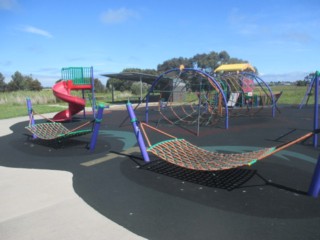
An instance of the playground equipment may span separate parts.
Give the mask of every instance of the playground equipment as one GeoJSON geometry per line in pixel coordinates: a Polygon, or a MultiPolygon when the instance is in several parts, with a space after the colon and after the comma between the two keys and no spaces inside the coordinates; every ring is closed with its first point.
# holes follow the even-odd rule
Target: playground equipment
{"type": "Polygon", "coordinates": [[[252,115],[258,112],[265,107],[271,106],[272,112],[272,117],[276,116],[275,115],[276,103],[281,95],[281,93],[274,94],[271,89],[265,81],[256,75],[254,67],[247,63],[241,63],[237,64],[224,64],[215,69],[213,74],[216,78],[224,87],[225,93],[229,99],[228,106],[231,107],[230,112],[230,116],[237,115],[252,115]]]}
{"type": "Polygon", "coordinates": [[[275,115],[276,103],[281,95],[281,93],[274,94],[268,84],[255,74],[251,72],[241,72],[237,73],[231,72],[230,73],[218,74],[215,75],[215,78],[224,86],[224,90],[228,100],[228,106],[230,110],[230,117],[242,115],[253,115],[264,109],[262,108],[271,107],[271,114],[273,118],[275,115]]]}
{"type": "Polygon", "coordinates": [[[184,68],[184,65],[179,68],[169,70],[160,75],[153,83],[149,91],[146,96],[146,105],[145,114],[146,122],[149,122],[150,118],[149,104],[150,100],[158,97],[159,101],[158,107],[155,111],[159,114],[155,117],[158,124],[163,119],[171,124],[196,127],[196,134],[199,136],[200,126],[209,126],[216,123],[217,119],[224,119],[225,128],[228,128],[228,113],[227,100],[220,83],[215,80],[212,76],[198,69],[188,68],[184,68]]]}
{"type": "Polygon", "coordinates": [[[58,98],[68,103],[68,109],[62,111],[58,113],[53,117],[53,121],[58,122],[67,121],[72,119],[72,116],[83,110],[84,110],[84,117],[85,115],[85,90],[91,90],[92,96],[92,110],[94,115],[95,108],[94,85],[93,71],[93,67],[70,67],[68,68],[62,68],[61,73],[61,81],[56,83],[52,88],[54,95],[58,98]],[[82,90],[82,97],[83,98],[71,95],[72,90],[82,90]]]}
{"type": "MultiPolygon", "coordinates": [[[[147,152],[150,152],[161,159],[172,164],[188,169],[202,171],[214,171],[223,170],[245,166],[250,166],[258,161],[263,159],[291,146],[307,139],[314,135],[319,133],[320,129],[316,129],[296,139],[280,145],[251,152],[233,154],[212,152],[205,150],[194,145],[184,139],[180,139],[176,137],[151,126],[145,123],[138,122],[131,103],[127,103],[127,109],[138,144],[145,163],[150,163],[150,158],[147,152]],[[149,139],[146,132],[146,128],[150,129],[171,139],[152,144],[149,139]],[[144,138],[148,144],[148,148],[145,144],[144,138]]],[[[320,155],[309,190],[309,195],[316,197],[319,195],[320,189],[320,155]]]]}
{"type": "Polygon", "coordinates": [[[55,122],[38,113],[36,113],[32,107],[32,104],[30,98],[27,98],[27,105],[29,120],[29,125],[25,128],[32,133],[34,139],[40,138],[41,140],[54,141],[60,142],[61,140],[88,134],[92,134],[89,148],[92,152],[95,148],[100,126],[103,117],[103,113],[104,105],[99,105],[97,115],[93,120],[85,122],[85,123],[70,130],[66,128],[63,124],[59,122],[55,122]],[[35,115],[38,115],[48,121],[44,123],[35,123],[35,115]],[[84,129],[84,127],[89,127],[87,126],[92,125],[92,127],[88,129],[84,129]]]}
{"type": "MultiPolygon", "coordinates": [[[[320,71],[316,71],[313,75],[313,77],[304,97],[300,105],[299,104],[299,109],[302,109],[304,105],[305,105],[308,103],[309,99],[312,94],[312,90],[314,87],[314,120],[313,118],[314,125],[314,129],[317,129],[318,127],[319,113],[319,99],[318,101],[319,95],[318,97],[319,93],[320,75],[320,71]]],[[[317,147],[318,145],[318,136],[316,135],[314,135],[313,139],[313,143],[314,147],[317,147]]]]}
{"type": "Polygon", "coordinates": [[[163,119],[171,124],[180,125],[185,127],[196,126],[196,135],[199,135],[200,130],[200,126],[211,126],[224,120],[224,127],[228,129],[229,118],[241,115],[251,115],[260,111],[263,107],[270,106],[273,118],[275,116],[276,102],[276,95],[273,94],[269,86],[260,78],[252,72],[247,72],[220,74],[215,74],[215,76],[197,68],[186,68],[180,65],[180,68],[171,69],[160,75],[153,83],[146,96],[146,102],[145,119],[148,124],[151,112],[149,106],[150,99],[155,99],[157,96],[159,100],[157,111],[160,114],[154,118],[157,124],[163,119]]]}
{"type": "Polygon", "coordinates": [[[308,104],[310,97],[313,93],[312,92],[313,89],[316,89],[316,81],[320,74],[319,71],[318,71],[313,74],[308,76],[310,80],[310,83],[302,100],[298,108],[301,109],[306,105],[308,104]]]}

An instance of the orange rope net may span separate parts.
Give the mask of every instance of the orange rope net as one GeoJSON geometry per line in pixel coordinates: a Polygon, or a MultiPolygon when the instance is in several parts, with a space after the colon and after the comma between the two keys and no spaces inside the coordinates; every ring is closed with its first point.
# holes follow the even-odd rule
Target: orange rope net
{"type": "Polygon", "coordinates": [[[95,121],[88,121],[70,130],[65,127],[62,123],[51,121],[53,120],[49,119],[43,115],[36,113],[32,108],[32,114],[33,116],[38,115],[50,122],[44,123],[39,123],[32,125],[31,122],[31,117],[29,120],[29,126],[25,127],[28,130],[39,138],[45,140],[51,140],[65,137],[70,136],[77,136],[86,134],[92,132],[92,129],[84,130],[78,130],[90,124],[95,121]]]}
{"type": "Polygon", "coordinates": [[[153,127],[145,123],[140,123],[142,132],[149,146],[147,150],[163,160],[181,167],[194,170],[207,171],[213,171],[229,169],[244,166],[250,166],[256,162],[276,153],[277,152],[304,140],[312,136],[313,134],[318,133],[318,130],[306,134],[301,137],[278,146],[265,148],[256,151],[241,153],[225,153],[211,152],[196,146],[184,139],[179,139],[171,135],[153,127]],[[146,127],[163,134],[172,139],[163,141],[152,145],[146,133],[145,128],[146,127]]]}
{"type": "Polygon", "coordinates": [[[275,150],[272,148],[267,148],[256,151],[243,153],[229,154],[215,152],[211,152],[204,149],[198,147],[183,139],[173,139],[171,140],[163,141],[148,148],[147,151],[152,153],[162,159],[173,164],[186,168],[196,170],[208,171],[212,171],[228,169],[252,164],[268,155],[275,150]]]}
{"type": "Polygon", "coordinates": [[[65,135],[71,132],[60,123],[51,122],[49,123],[41,123],[24,127],[32,133],[35,134],[38,138],[48,140],[56,139],[57,137],[65,135]]]}

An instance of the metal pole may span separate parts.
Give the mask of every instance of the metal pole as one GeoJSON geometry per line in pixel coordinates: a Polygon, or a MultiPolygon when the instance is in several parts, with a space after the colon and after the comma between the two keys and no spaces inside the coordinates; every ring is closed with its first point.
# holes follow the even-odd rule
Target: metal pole
{"type": "Polygon", "coordinates": [[[198,114],[197,129],[197,136],[199,136],[200,126],[200,119],[201,103],[201,98],[202,82],[202,78],[200,81],[199,91],[198,102],[198,114]]]}
{"type": "Polygon", "coordinates": [[[112,96],[112,103],[114,103],[114,86],[115,85],[111,84],[112,96]]]}
{"type": "Polygon", "coordinates": [[[97,138],[99,133],[99,129],[103,118],[103,114],[104,106],[103,104],[99,104],[98,109],[97,115],[95,119],[95,122],[93,132],[91,137],[90,146],[90,151],[92,152],[95,148],[97,140],[97,138]]]}
{"type": "Polygon", "coordinates": [[[319,196],[320,190],[320,156],[319,154],[318,159],[314,172],[313,176],[312,181],[309,188],[308,195],[315,197],[315,198],[319,196]]]}
{"type": "MultiPolygon", "coordinates": [[[[33,117],[32,110],[32,106],[31,99],[28,97],[27,99],[26,97],[27,107],[29,118],[31,125],[32,126],[36,125],[35,124],[34,115],[33,117]]],[[[36,139],[37,137],[34,133],[33,135],[33,139],[36,139]]]]}
{"type": "Polygon", "coordinates": [[[142,100],[142,77],[140,74],[140,101],[139,101],[141,104],[142,100]]]}
{"type": "MultiPolygon", "coordinates": [[[[318,129],[318,113],[319,115],[318,108],[318,101],[319,83],[320,73],[318,70],[315,74],[315,78],[314,85],[315,83],[315,88],[314,109],[314,130],[318,129]]],[[[313,144],[315,148],[318,146],[318,134],[314,134],[313,139],[313,144]]]]}
{"type": "Polygon", "coordinates": [[[147,152],[145,144],[140,130],[138,126],[136,116],[133,110],[132,105],[129,101],[126,106],[127,106],[127,110],[130,117],[130,118],[132,125],[137,141],[138,142],[141,153],[145,162],[150,162],[149,156],[147,152]]]}

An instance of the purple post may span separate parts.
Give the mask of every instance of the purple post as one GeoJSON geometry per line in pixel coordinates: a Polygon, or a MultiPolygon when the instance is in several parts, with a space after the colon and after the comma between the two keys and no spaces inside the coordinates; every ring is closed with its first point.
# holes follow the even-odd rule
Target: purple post
{"type": "Polygon", "coordinates": [[[320,190],[320,156],[319,154],[318,159],[314,172],[312,179],[312,181],[309,188],[308,195],[312,196],[316,198],[319,196],[320,190]]]}
{"type": "MultiPolygon", "coordinates": [[[[315,79],[314,83],[315,87],[315,91],[314,96],[315,94],[314,103],[314,130],[318,129],[318,96],[320,72],[318,70],[315,74],[315,79]]],[[[314,134],[313,139],[313,144],[315,148],[318,146],[318,134],[314,134]]]]}
{"type": "Polygon", "coordinates": [[[146,150],[146,147],[141,133],[139,128],[137,124],[137,120],[131,104],[129,101],[126,105],[127,107],[128,114],[129,114],[133,129],[135,133],[136,138],[138,142],[141,153],[145,162],[150,162],[149,156],[146,150]]]}
{"type": "Polygon", "coordinates": [[[95,148],[99,131],[100,125],[102,121],[103,115],[104,106],[103,104],[99,104],[98,109],[97,116],[95,118],[95,122],[93,132],[91,137],[90,146],[90,151],[92,152],[95,148]]]}
{"type": "MultiPolygon", "coordinates": [[[[28,96],[28,98],[26,98],[27,106],[27,108],[29,119],[31,126],[35,125],[35,122],[34,117],[32,113],[32,105],[31,100],[28,96]]],[[[36,139],[37,138],[35,134],[33,134],[33,139],[36,139]]]]}

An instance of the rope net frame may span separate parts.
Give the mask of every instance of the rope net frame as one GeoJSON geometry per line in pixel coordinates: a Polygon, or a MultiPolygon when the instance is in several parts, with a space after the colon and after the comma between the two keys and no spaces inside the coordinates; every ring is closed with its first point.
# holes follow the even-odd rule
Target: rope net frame
{"type": "Polygon", "coordinates": [[[156,79],[149,91],[146,98],[146,123],[149,119],[154,121],[158,124],[163,120],[168,123],[174,125],[180,125],[192,129],[191,126],[197,126],[197,135],[199,135],[199,127],[204,126],[212,126],[217,125],[224,121],[227,129],[228,127],[228,117],[249,116],[255,115],[261,112],[265,115],[270,108],[272,117],[274,117],[276,105],[275,96],[272,92],[271,88],[260,78],[256,74],[248,72],[220,73],[207,72],[203,70],[190,68],[184,68],[183,65],[178,68],[166,71],[156,79]],[[156,111],[149,111],[148,103],[151,98],[154,101],[158,101],[158,107],[156,111]],[[152,112],[153,117],[148,116],[152,112]],[[158,115],[154,113],[158,111],[158,115]],[[268,110],[262,111],[264,109],[268,110]]]}
{"type": "Polygon", "coordinates": [[[148,94],[149,98],[157,99],[158,103],[156,119],[158,122],[163,119],[170,124],[189,126],[209,126],[217,124],[221,118],[225,118],[224,110],[226,106],[223,101],[223,93],[220,84],[209,79],[209,77],[199,71],[192,69],[186,69],[174,69],[163,74],[152,87],[148,94]]]}
{"type": "Polygon", "coordinates": [[[94,122],[95,120],[85,122],[85,123],[78,126],[70,130],[66,128],[63,124],[59,122],[55,122],[40,114],[35,112],[32,108],[31,111],[32,117],[29,118],[29,125],[25,128],[33,134],[38,138],[44,140],[57,140],[63,138],[67,138],[72,137],[79,136],[92,133],[93,129],[93,126],[89,129],[81,129],[84,127],[94,122]],[[32,125],[31,120],[35,115],[38,115],[44,119],[48,121],[49,122],[43,123],[39,123],[33,124],[32,125]]]}
{"type": "Polygon", "coordinates": [[[28,126],[25,128],[31,132],[31,133],[35,134],[38,138],[46,140],[52,140],[70,133],[70,131],[60,123],[57,123],[51,122],[49,123],[40,123],[33,125],[28,126]]]}
{"type": "Polygon", "coordinates": [[[212,152],[199,147],[189,142],[184,139],[178,138],[140,121],[140,127],[148,145],[147,151],[153,154],[163,160],[172,164],[188,169],[202,171],[213,171],[224,170],[246,166],[250,166],[255,163],[282,150],[313,136],[315,133],[319,133],[319,129],[308,133],[296,139],[277,146],[262,148],[256,151],[240,153],[226,153],[212,152]],[[153,144],[153,146],[147,135],[146,128],[150,129],[166,136],[171,139],[166,140],[153,144]]]}
{"type": "Polygon", "coordinates": [[[208,151],[192,144],[184,139],[171,139],[173,140],[164,141],[154,145],[148,148],[147,150],[162,159],[170,163],[189,169],[205,171],[209,171],[224,170],[244,166],[250,166],[258,160],[263,158],[271,153],[275,148],[267,148],[252,152],[241,153],[233,154],[228,154],[213,152],[208,151]]]}

